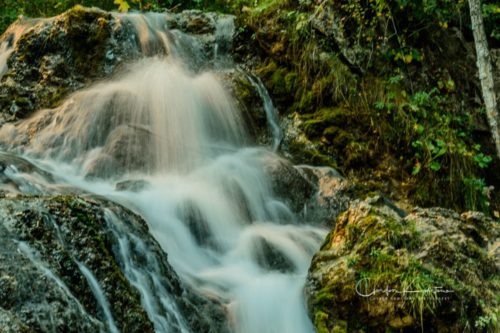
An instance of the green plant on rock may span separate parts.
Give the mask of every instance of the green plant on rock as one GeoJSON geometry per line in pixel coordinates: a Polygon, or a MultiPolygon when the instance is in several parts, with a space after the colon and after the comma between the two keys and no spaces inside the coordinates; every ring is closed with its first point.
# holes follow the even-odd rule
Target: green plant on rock
{"type": "Polygon", "coordinates": [[[387,80],[387,88],[381,99],[373,103],[373,109],[391,125],[389,132],[386,136],[387,144],[397,147],[398,153],[404,156],[412,163],[410,171],[416,182],[418,188],[422,188],[421,192],[416,192],[418,200],[426,201],[425,195],[434,191],[429,188],[438,184],[437,189],[445,185],[455,202],[462,200],[463,207],[467,209],[478,209],[486,212],[488,208],[479,183],[468,181],[468,179],[480,179],[481,170],[488,168],[493,158],[481,151],[481,146],[472,140],[473,114],[457,110],[451,99],[456,86],[452,80],[439,81],[438,86],[427,91],[420,91],[410,94],[405,91],[400,84],[400,77],[396,74],[387,80]]]}
{"type": "Polygon", "coordinates": [[[499,328],[499,321],[500,309],[493,309],[486,307],[484,301],[480,300],[481,307],[483,308],[483,315],[477,318],[474,324],[475,328],[481,330],[492,333],[497,331],[495,330],[499,328]]]}

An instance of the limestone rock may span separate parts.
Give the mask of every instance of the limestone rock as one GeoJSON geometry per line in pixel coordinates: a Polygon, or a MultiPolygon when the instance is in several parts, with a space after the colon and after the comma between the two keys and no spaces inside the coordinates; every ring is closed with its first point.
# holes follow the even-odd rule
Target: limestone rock
{"type": "Polygon", "coordinates": [[[498,251],[492,251],[500,238],[500,228],[497,223],[479,213],[465,213],[461,215],[449,210],[438,208],[416,209],[404,218],[382,200],[370,198],[364,201],[355,201],[348,210],[339,216],[335,228],[327,237],[321,249],[313,258],[308,277],[306,288],[310,313],[318,332],[386,332],[390,330],[399,330],[403,332],[458,332],[494,329],[494,317],[499,311],[498,295],[500,291],[498,251]]]}

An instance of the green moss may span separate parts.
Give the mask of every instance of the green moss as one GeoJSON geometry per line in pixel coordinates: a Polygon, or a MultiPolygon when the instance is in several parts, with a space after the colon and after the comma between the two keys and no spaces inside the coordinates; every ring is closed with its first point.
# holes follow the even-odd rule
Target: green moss
{"type": "Polygon", "coordinates": [[[297,72],[291,71],[287,73],[286,74],[284,79],[285,83],[285,86],[287,93],[291,93],[295,91],[298,85],[298,81],[299,77],[297,72]]]}
{"type": "Polygon", "coordinates": [[[335,322],[334,325],[333,330],[332,328],[331,333],[347,333],[348,331],[348,325],[346,321],[342,320],[339,320],[335,322]]]}
{"type": "Polygon", "coordinates": [[[80,73],[87,73],[93,76],[96,67],[100,65],[105,58],[105,51],[106,43],[111,34],[111,28],[109,22],[112,17],[109,13],[98,10],[85,8],[80,6],[76,6],[65,13],[63,24],[66,31],[66,35],[69,41],[73,53],[72,58],[80,73]]]}
{"type": "Polygon", "coordinates": [[[330,332],[327,326],[328,318],[328,314],[322,311],[317,311],[314,316],[314,325],[317,331],[317,333],[328,333],[330,332]]]}
{"type": "Polygon", "coordinates": [[[305,160],[310,162],[310,163],[314,165],[331,166],[335,168],[336,164],[333,158],[315,149],[313,150],[308,150],[303,152],[303,156],[305,160]]]}
{"type": "Polygon", "coordinates": [[[336,108],[323,108],[313,113],[301,115],[304,121],[303,126],[305,133],[312,137],[316,137],[324,134],[325,129],[334,126],[344,126],[346,122],[347,118],[347,110],[338,107],[336,108]]]}

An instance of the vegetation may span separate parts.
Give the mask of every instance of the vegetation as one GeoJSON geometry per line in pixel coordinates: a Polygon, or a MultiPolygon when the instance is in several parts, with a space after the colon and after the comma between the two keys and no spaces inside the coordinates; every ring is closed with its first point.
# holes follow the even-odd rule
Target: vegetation
{"type": "MultiPolygon", "coordinates": [[[[468,59],[461,40],[453,36],[458,31],[466,38],[471,39],[466,2],[462,1],[327,1],[319,5],[306,1],[262,1],[243,11],[244,22],[250,35],[266,54],[258,70],[282,110],[299,118],[302,128],[313,147],[298,141],[289,143],[289,149],[298,161],[333,165],[356,180],[361,192],[377,191],[392,192],[394,198],[406,198],[418,205],[440,205],[460,210],[471,209],[486,211],[497,210],[498,198],[493,198],[489,185],[498,187],[499,179],[494,174],[494,148],[488,135],[479,129],[485,117],[484,110],[474,100],[476,92],[469,84],[476,73],[475,62],[468,59]],[[336,39],[325,29],[333,25],[337,35],[336,39]]],[[[489,35],[492,46],[498,43],[491,21],[498,22],[494,4],[486,3],[486,22],[490,22],[489,35]]]]}

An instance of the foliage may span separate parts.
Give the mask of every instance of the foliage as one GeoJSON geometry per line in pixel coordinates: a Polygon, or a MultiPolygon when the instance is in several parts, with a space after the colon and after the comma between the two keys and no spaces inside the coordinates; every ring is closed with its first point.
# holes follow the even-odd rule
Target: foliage
{"type": "Polygon", "coordinates": [[[483,6],[482,6],[485,28],[489,36],[496,45],[497,47],[500,46],[500,4],[494,0],[488,1],[483,1],[483,6]]]}
{"type": "MultiPolygon", "coordinates": [[[[490,169],[493,159],[483,140],[478,140],[475,130],[478,122],[484,115],[476,105],[464,104],[470,97],[466,81],[470,75],[448,66],[455,58],[463,62],[464,56],[451,54],[448,60],[439,57],[446,56],[447,47],[439,51],[440,38],[447,38],[455,28],[466,30],[468,24],[467,1],[435,0],[405,1],[373,0],[327,1],[320,4],[301,5],[287,1],[279,2],[268,0],[258,2],[246,9],[246,23],[253,32],[252,36],[269,57],[257,70],[283,111],[299,112],[303,130],[315,149],[308,148],[304,156],[313,151],[315,161],[335,166],[345,173],[367,174],[366,178],[360,178],[363,183],[374,176],[395,178],[402,183],[401,191],[417,205],[440,205],[457,209],[475,209],[487,212],[490,208],[485,175],[490,169]],[[350,50],[371,50],[362,63],[364,75],[354,73],[335,47],[311,27],[310,18],[313,12],[332,10],[339,19],[336,23],[350,50]],[[381,161],[387,155],[390,166],[381,161]]],[[[460,62],[460,66],[467,66],[475,72],[474,64],[460,62]]],[[[368,184],[367,191],[375,190],[368,184]]],[[[291,145],[293,151],[301,149],[291,145]]]]}
{"type": "MultiPolygon", "coordinates": [[[[481,169],[487,168],[492,161],[492,157],[480,151],[482,146],[471,140],[473,125],[474,113],[463,113],[456,110],[450,95],[454,94],[454,84],[452,80],[440,85],[442,89],[436,87],[428,91],[421,91],[409,94],[402,90],[389,79],[387,85],[389,91],[385,95],[385,99],[375,103],[374,108],[379,112],[387,116],[387,120],[397,131],[387,138],[392,142],[396,142],[401,154],[408,157],[413,164],[411,173],[418,183],[426,184],[426,179],[433,181],[444,180],[438,183],[440,187],[444,185],[456,203],[461,201],[460,195],[454,195],[457,191],[463,193],[463,207],[487,212],[489,208],[488,200],[484,194],[485,184],[483,179],[476,178],[481,169]]],[[[427,194],[430,189],[424,186],[421,192],[427,194]]]]}

